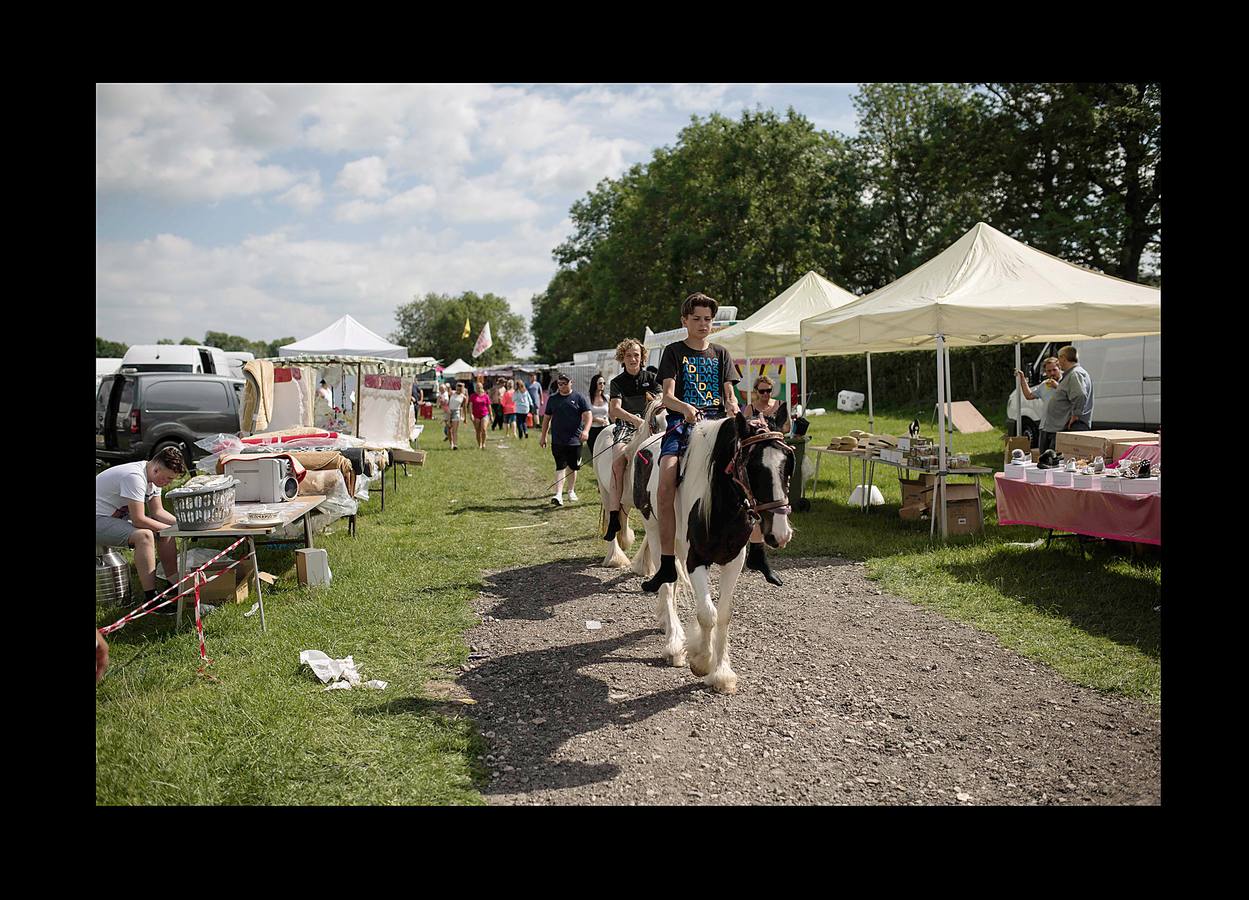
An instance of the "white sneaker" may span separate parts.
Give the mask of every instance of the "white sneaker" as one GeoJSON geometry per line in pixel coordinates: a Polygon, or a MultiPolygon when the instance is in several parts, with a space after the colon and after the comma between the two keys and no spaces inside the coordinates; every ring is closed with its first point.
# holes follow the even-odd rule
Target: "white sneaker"
{"type": "Polygon", "coordinates": [[[578,502],[579,498],[575,492],[570,490],[568,496],[569,501],[574,502],[578,502]]]}
{"type": "Polygon", "coordinates": [[[556,495],[551,498],[551,504],[557,506],[563,507],[564,503],[561,495],[556,495]]]}

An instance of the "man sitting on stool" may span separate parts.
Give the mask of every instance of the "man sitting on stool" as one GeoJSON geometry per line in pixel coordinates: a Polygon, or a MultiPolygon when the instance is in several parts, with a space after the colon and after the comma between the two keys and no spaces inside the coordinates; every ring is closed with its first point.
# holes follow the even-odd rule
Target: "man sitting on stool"
{"type": "Polygon", "coordinates": [[[174,538],[157,538],[158,533],[176,523],[175,517],[164,509],[161,490],[188,470],[180,450],[167,446],[153,460],[132,462],[107,469],[96,476],[96,544],[109,547],[133,547],[135,564],[144,593],[144,603],[156,596],[155,565],[158,551],[168,580],[179,570],[174,538]]]}

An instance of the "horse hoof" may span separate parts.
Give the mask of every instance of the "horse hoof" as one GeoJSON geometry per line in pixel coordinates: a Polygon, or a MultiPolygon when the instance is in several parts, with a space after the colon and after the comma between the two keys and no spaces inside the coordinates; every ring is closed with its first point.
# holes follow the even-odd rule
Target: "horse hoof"
{"type": "Polygon", "coordinates": [[[729,695],[735,694],[737,690],[737,678],[735,674],[724,675],[715,674],[706,676],[703,682],[719,693],[729,695]]]}
{"type": "Polygon", "coordinates": [[[698,677],[708,676],[710,669],[710,660],[696,656],[689,659],[688,664],[692,674],[698,677]]]}

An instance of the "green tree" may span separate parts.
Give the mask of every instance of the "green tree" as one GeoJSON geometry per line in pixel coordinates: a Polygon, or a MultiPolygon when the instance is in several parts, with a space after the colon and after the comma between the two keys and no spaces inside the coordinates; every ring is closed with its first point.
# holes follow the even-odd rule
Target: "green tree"
{"type": "Polygon", "coordinates": [[[164,338],[156,340],[156,345],[174,345],[177,343],[171,339],[164,338]]]}
{"type": "Polygon", "coordinates": [[[96,340],[97,352],[97,358],[120,358],[124,356],[128,348],[127,344],[107,340],[97,336],[96,340]]]}
{"type": "Polygon", "coordinates": [[[517,348],[525,341],[528,329],[523,318],[512,312],[506,299],[491,293],[481,294],[466,292],[455,297],[433,293],[415,299],[395,310],[398,327],[389,337],[393,342],[407,347],[410,356],[432,356],[448,363],[458,357],[480,366],[487,366],[513,360],[517,348]],[[491,324],[492,346],[474,361],[471,354],[479,333],[487,322],[491,324]],[[462,337],[466,319],[471,322],[469,337],[462,337]]]}

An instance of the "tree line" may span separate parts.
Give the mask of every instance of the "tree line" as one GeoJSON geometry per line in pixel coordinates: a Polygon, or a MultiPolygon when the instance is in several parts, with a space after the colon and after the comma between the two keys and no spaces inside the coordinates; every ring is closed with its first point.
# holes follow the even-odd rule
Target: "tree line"
{"type": "MultiPolygon", "coordinates": [[[[676,309],[684,295],[700,289],[747,317],[810,269],[860,296],[876,290],[932,258],[980,220],[1052,255],[1128,280],[1160,283],[1161,221],[1160,85],[1153,83],[983,83],[979,84],[865,84],[853,99],[859,131],[852,137],[819,130],[798,111],[745,110],[737,121],[720,115],[694,117],[675,142],[615,179],[605,179],[572,206],[573,234],[553,252],[559,268],[543,293],[535,297],[531,327],[538,359],[567,360],[575,351],[608,347],[622,338],[679,326],[676,309]]],[[[935,365],[919,365],[917,352],[873,358],[874,380],[895,386],[887,398],[901,403],[935,394],[935,365]]],[[[975,383],[963,386],[962,397],[996,397],[1009,391],[1014,348],[976,348],[976,354],[954,351],[967,361],[980,360],[975,383]]],[[[811,383],[833,395],[832,383],[854,380],[861,386],[862,359],[827,358],[810,363],[811,383]]]]}
{"type": "MultiPolygon", "coordinates": [[[[176,344],[213,347],[230,352],[250,352],[257,358],[266,358],[279,356],[279,347],[295,342],[295,338],[291,336],[279,338],[272,341],[253,341],[243,337],[222,332],[207,331],[204,340],[200,341],[190,337],[185,337],[179,341],[165,338],[155,341],[159,345],[172,345],[176,344]]],[[[129,345],[96,336],[97,358],[119,358],[124,357],[129,345]]]]}

